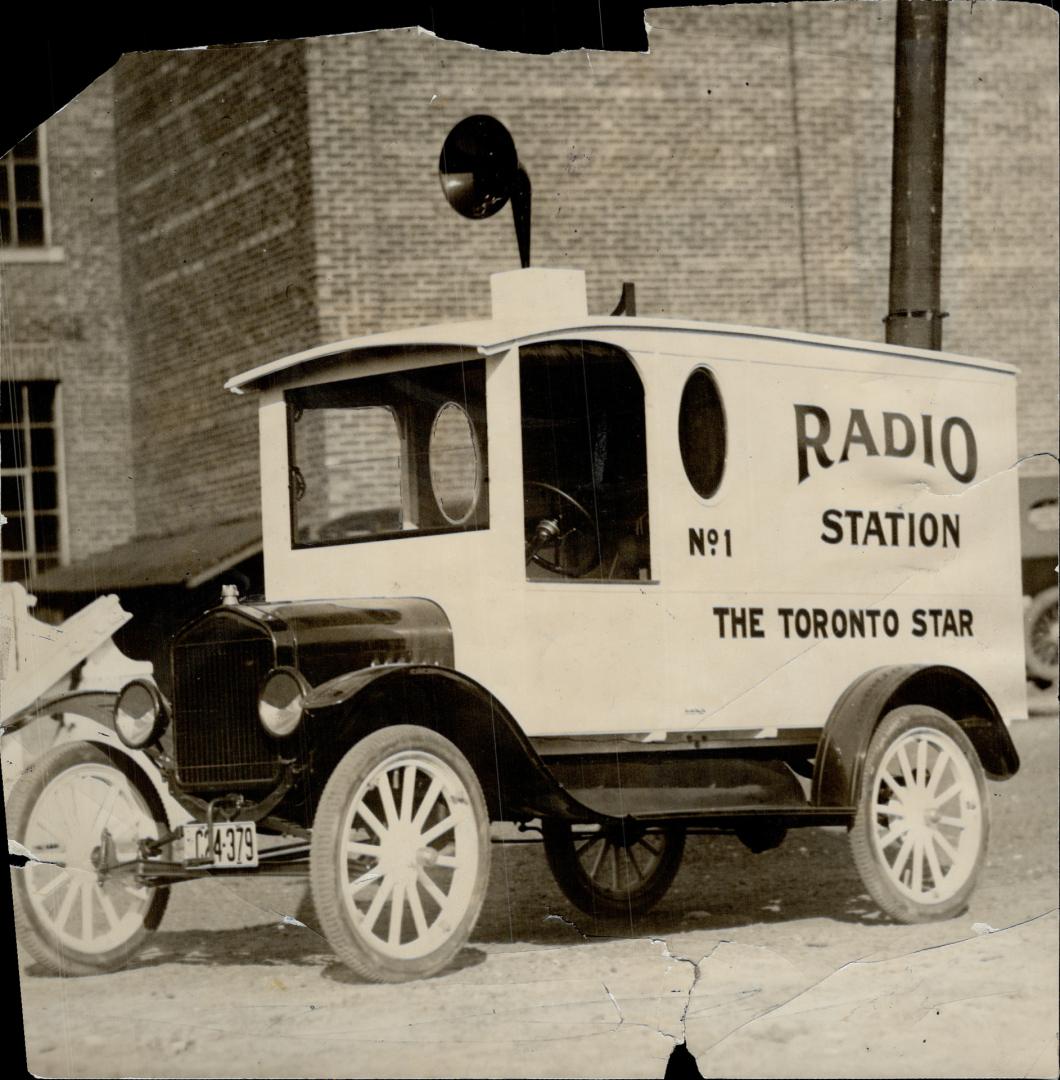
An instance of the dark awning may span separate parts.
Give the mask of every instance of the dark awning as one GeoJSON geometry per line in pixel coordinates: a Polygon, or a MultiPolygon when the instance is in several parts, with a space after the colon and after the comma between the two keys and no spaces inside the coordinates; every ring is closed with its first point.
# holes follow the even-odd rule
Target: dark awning
{"type": "Polygon", "coordinates": [[[32,582],[32,591],[37,594],[85,592],[95,594],[116,590],[179,585],[193,589],[262,551],[262,533],[260,519],[256,517],[217,525],[212,525],[162,537],[140,537],[114,548],[42,574],[32,582]]]}

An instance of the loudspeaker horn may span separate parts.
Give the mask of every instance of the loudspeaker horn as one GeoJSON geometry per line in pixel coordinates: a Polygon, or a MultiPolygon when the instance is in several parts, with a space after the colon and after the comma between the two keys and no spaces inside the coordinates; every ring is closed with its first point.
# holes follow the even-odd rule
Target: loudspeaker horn
{"type": "Polygon", "coordinates": [[[487,218],[498,212],[511,199],[521,265],[529,267],[530,249],[530,212],[531,188],[528,175],[521,165],[511,134],[501,122],[488,114],[476,114],[463,119],[452,128],[444,142],[439,161],[440,181],[447,201],[462,216],[475,220],[487,218]]]}

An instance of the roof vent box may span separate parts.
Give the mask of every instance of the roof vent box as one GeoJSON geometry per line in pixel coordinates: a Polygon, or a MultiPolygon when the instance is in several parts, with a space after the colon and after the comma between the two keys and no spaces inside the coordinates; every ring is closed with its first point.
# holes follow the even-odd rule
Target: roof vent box
{"type": "Polygon", "coordinates": [[[588,318],[585,276],[582,270],[528,268],[491,274],[492,318],[499,323],[575,323],[588,318]]]}

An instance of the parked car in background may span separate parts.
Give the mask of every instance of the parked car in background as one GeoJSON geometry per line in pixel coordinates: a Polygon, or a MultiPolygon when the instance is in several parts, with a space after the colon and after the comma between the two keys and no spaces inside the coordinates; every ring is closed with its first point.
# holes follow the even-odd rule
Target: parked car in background
{"type": "Polygon", "coordinates": [[[1060,546],[1060,512],[1058,508],[1057,477],[1037,476],[1019,479],[1023,592],[1026,600],[1025,625],[1025,640],[1027,676],[1041,688],[1055,688],[1060,680],[1060,665],[1057,570],[1058,550],[1060,546]]]}

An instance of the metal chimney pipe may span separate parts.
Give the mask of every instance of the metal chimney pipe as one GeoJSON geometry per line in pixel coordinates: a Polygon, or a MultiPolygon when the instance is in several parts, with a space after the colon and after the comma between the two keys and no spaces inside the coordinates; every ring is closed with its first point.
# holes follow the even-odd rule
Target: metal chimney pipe
{"type": "Polygon", "coordinates": [[[939,350],[942,344],[942,321],[946,314],[940,310],[945,84],[948,0],[897,0],[892,181],[892,210],[889,312],[885,319],[887,343],[939,350]]]}

